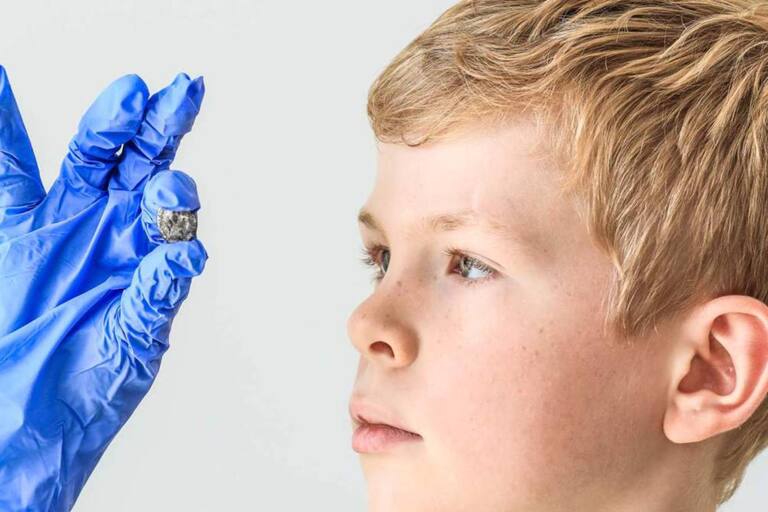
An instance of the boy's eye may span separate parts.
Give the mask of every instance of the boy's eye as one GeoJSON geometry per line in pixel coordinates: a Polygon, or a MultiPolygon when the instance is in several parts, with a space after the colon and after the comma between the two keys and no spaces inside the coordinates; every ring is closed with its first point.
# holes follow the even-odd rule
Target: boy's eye
{"type": "MultiPolygon", "coordinates": [[[[456,267],[461,278],[462,283],[469,285],[473,285],[494,278],[496,274],[496,271],[478,260],[463,253],[458,249],[451,247],[442,252],[448,256],[457,258],[458,263],[456,267]],[[469,277],[473,270],[479,271],[483,275],[478,278],[473,278],[469,277]]],[[[363,247],[363,263],[368,266],[375,267],[381,264],[387,268],[379,269],[372,278],[372,281],[377,283],[382,280],[389,264],[390,254],[389,250],[385,247],[375,243],[372,247],[363,247]]]]}

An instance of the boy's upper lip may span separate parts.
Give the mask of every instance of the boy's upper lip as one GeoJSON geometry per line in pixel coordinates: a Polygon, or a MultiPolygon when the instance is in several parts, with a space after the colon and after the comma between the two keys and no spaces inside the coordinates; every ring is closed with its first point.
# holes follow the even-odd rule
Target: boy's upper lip
{"type": "Polygon", "coordinates": [[[365,395],[359,394],[353,394],[349,403],[349,413],[354,423],[354,428],[364,423],[383,424],[387,425],[419,435],[413,431],[389,409],[384,406],[369,399],[365,395]]]}

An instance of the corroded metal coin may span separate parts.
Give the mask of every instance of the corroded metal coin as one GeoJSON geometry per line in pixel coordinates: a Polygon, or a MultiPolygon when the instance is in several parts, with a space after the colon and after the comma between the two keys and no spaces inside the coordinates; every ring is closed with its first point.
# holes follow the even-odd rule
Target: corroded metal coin
{"type": "Polygon", "coordinates": [[[197,211],[173,211],[164,209],[159,206],[157,216],[157,226],[162,236],[167,242],[184,241],[188,241],[194,239],[196,235],[197,223],[197,211]]]}

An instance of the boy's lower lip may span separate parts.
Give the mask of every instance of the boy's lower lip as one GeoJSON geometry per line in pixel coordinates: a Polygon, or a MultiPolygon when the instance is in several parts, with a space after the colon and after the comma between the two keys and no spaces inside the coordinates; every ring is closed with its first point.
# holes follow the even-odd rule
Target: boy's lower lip
{"type": "Polygon", "coordinates": [[[397,444],[407,442],[418,441],[422,439],[420,435],[383,424],[376,424],[364,423],[354,431],[352,439],[352,447],[355,452],[362,453],[375,453],[385,451],[397,444]]]}

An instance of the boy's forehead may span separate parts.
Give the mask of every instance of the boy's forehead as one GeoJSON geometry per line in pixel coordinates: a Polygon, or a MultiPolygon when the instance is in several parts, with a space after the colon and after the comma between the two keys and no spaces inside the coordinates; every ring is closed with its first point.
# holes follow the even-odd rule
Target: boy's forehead
{"type": "Polygon", "coordinates": [[[534,230],[531,225],[527,225],[514,218],[504,218],[489,212],[470,209],[444,209],[440,210],[415,208],[405,212],[399,212],[373,201],[369,201],[358,211],[358,222],[363,232],[368,231],[389,240],[393,236],[403,235],[407,238],[424,241],[433,236],[451,232],[462,233],[462,237],[472,233],[480,235],[486,239],[524,254],[533,259],[541,259],[548,252],[545,248],[547,244],[543,234],[534,230]]]}
{"type": "Polygon", "coordinates": [[[460,227],[475,226],[513,238],[528,238],[530,244],[541,235],[544,217],[551,217],[551,212],[560,206],[551,202],[563,201],[553,189],[555,185],[548,162],[536,153],[536,143],[529,127],[522,123],[497,130],[474,130],[448,140],[415,147],[391,143],[379,143],[378,171],[374,188],[368,200],[361,210],[360,221],[367,227],[373,229],[379,217],[384,223],[397,221],[394,217],[417,219],[421,227],[445,231],[460,227]]]}
{"type": "MultiPolygon", "coordinates": [[[[418,218],[412,229],[419,232],[441,233],[471,228],[478,228],[501,239],[516,238],[518,231],[517,227],[501,218],[492,214],[468,208],[459,210],[428,213],[418,218]]],[[[374,212],[374,208],[363,206],[358,213],[358,222],[370,230],[385,234],[386,230],[374,212]]]]}
{"type": "Polygon", "coordinates": [[[428,142],[420,146],[412,147],[402,143],[377,142],[379,166],[406,167],[432,165],[451,167],[455,164],[470,163],[477,165],[493,165],[498,166],[510,161],[535,162],[546,160],[551,156],[543,142],[538,126],[529,117],[518,117],[501,124],[489,124],[481,122],[467,123],[449,134],[447,139],[428,142]]]}

